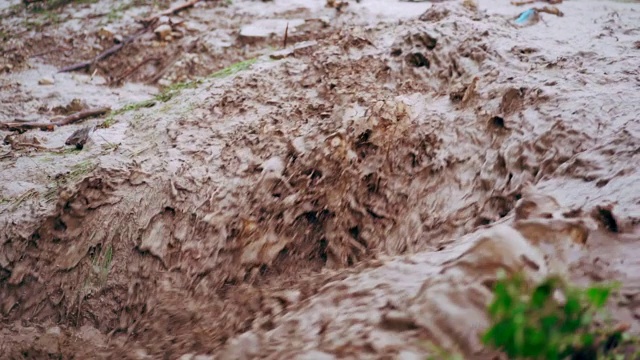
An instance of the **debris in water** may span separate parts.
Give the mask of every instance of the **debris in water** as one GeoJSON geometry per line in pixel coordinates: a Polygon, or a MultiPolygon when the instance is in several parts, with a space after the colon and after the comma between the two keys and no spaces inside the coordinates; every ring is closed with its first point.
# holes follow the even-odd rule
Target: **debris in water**
{"type": "Polygon", "coordinates": [[[70,137],[65,141],[65,145],[72,145],[76,147],[76,149],[81,150],[89,139],[89,136],[93,129],[92,125],[78,130],[74,131],[70,137]]]}
{"type": "Polygon", "coordinates": [[[546,13],[558,16],[558,17],[562,17],[565,15],[556,7],[548,7],[546,6],[541,8],[532,8],[525,11],[520,14],[514,21],[515,24],[521,26],[527,26],[532,25],[536,23],[540,20],[540,13],[546,13]]]}
{"type": "Polygon", "coordinates": [[[557,7],[551,6],[553,7],[549,7],[545,6],[546,7],[539,8],[535,8],[536,11],[540,13],[546,13],[558,16],[559,17],[563,17],[564,15],[564,13],[560,11],[557,7]]]}
{"type": "Polygon", "coordinates": [[[525,25],[531,25],[537,23],[539,20],[539,15],[536,9],[532,8],[523,12],[516,18],[514,22],[518,25],[524,26],[525,25]]]}

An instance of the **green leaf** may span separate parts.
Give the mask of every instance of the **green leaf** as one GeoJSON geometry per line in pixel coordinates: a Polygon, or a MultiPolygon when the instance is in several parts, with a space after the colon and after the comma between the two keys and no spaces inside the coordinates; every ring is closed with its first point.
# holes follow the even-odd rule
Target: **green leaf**
{"type": "Polygon", "coordinates": [[[587,297],[593,306],[597,308],[603,307],[606,303],[610,294],[611,289],[602,287],[592,287],[588,289],[587,288],[586,293],[587,297]]]}

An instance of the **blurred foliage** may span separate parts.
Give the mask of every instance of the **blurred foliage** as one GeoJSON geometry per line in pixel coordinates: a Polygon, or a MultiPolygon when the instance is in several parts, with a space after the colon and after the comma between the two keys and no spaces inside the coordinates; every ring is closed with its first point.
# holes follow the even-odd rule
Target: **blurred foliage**
{"type": "Polygon", "coordinates": [[[544,359],[549,360],[572,359],[640,359],[640,352],[631,353],[636,341],[623,331],[626,329],[601,325],[605,306],[616,285],[596,285],[586,288],[572,287],[559,277],[550,277],[534,287],[527,285],[520,273],[509,278],[502,272],[494,289],[494,299],[488,310],[492,325],[486,332],[482,339],[485,345],[501,350],[511,359],[544,359]]]}

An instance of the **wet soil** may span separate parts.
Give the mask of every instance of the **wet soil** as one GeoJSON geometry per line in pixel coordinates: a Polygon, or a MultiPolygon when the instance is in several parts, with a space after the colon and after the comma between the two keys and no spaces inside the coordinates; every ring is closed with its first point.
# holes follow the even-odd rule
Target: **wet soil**
{"type": "Polygon", "coordinates": [[[157,1],[51,1],[26,5],[16,1],[1,1],[0,123],[48,122],[84,110],[109,106],[111,113],[49,130],[1,131],[0,160],[0,353],[7,358],[247,359],[424,358],[430,351],[425,342],[464,353],[467,358],[492,358],[477,342],[477,333],[488,325],[485,310],[496,268],[525,272],[531,282],[555,271],[580,283],[621,280],[623,287],[610,309],[614,317],[640,331],[637,251],[640,213],[640,90],[640,8],[632,2],[572,1],[557,5],[563,16],[540,12],[535,21],[521,27],[512,20],[527,8],[496,2],[393,2],[373,0],[338,2],[288,0],[248,1],[200,1],[193,7],[149,21],[143,20],[180,3],[157,1]],[[132,36],[136,37],[116,53],[77,71],[57,71],[92,58],[132,36]],[[64,143],[78,130],[89,136],[82,149],[64,143]]]}

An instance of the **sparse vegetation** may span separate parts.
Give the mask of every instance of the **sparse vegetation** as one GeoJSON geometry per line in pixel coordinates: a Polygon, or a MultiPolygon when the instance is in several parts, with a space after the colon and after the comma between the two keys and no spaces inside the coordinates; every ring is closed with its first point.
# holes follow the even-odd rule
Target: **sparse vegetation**
{"type": "Polygon", "coordinates": [[[115,117],[130,111],[134,111],[143,108],[149,107],[153,107],[156,103],[156,99],[150,99],[139,102],[125,105],[121,108],[114,111],[110,112],[106,119],[100,124],[99,123],[98,128],[108,128],[115,123],[115,117]]]}
{"type": "Polygon", "coordinates": [[[257,62],[258,58],[253,58],[251,59],[235,63],[202,79],[198,79],[174,84],[166,88],[160,93],[154,96],[154,98],[126,105],[119,109],[111,112],[103,122],[97,127],[102,128],[108,128],[114,124],[116,116],[132,111],[147,107],[151,107],[155,106],[157,102],[167,102],[179,94],[186,89],[193,89],[197,87],[207,79],[217,79],[227,77],[247,69],[253,64],[257,62]]]}
{"type": "Polygon", "coordinates": [[[210,75],[210,78],[223,78],[235,74],[239,72],[248,69],[252,65],[257,62],[258,58],[254,58],[235,63],[229,66],[210,75]]]}
{"type": "Polygon", "coordinates": [[[531,289],[519,274],[508,278],[502,273],[495,287],[495,298],[489,308],[489,314],[493,324],[484,335],[483,342],[487,345],[503,351],[511,359],[546,359],[550,360],[571,359],[624,359],[632,341],[622,328],[615,328],[604,322],[604,308],[615,285],[595,285],[585,289],[571,286],[559,277],[550,277],[531,289]]]}
{"type": "Polygon", "coordinates": [[[38,195],[38,192],[34,189],[30,189],[22,194],[13,202],[12,209],[15,210],[19,205],[25,201],[38,195]]]}
{"type": "Polygon", "coordinates": [[[100,288],[106,284],[111,267],[112,262],[113,258],[113,248],[110,244],[103,253],[94,256],[92,262],[92,268],[94,273],[96,277],[95,285],[100,288]]]}
{"type": "Polygon", "coordinates": [[[54,201],[58,193],[58,189],[68,184],[77,182],[79,180],[85,175],[89,173],[94,170],[98,166],[93,161],[89,160],[85,160],[78,163],[71,167],[70,171],[63,175],[59,175],[54,183],[50,184],[47,191],[45,192],[44,197],[47,201],[54,201]]]}

